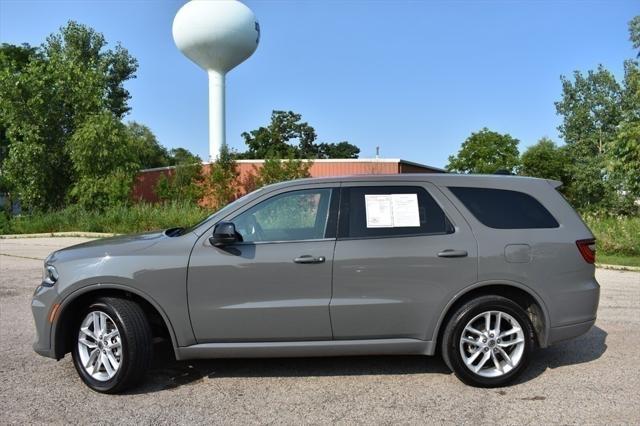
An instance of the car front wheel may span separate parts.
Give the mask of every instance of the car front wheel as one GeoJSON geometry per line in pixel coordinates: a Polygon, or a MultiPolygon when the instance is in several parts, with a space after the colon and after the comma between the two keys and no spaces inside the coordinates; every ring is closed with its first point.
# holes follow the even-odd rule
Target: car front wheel
{"type": "Polygon", "coordinates": [[[499,296],[482,296],[463,305],[456,311],[447,325],[443,335],[442,354],[446,363],[462,381],[473,386],[486,387],[503,386],[516,379],[526,368],[534,345],[534,332],[530,320],[522,307],[510,300],[499,296]]]}
{"type": "Polygon", "coordinates": [[[118,393],[134,385],[142,379],[150,363],[152,355],[152,345],[151,330],[143,310],[133,301],[118,298],[105,297],[96,300],[83,310],[79,317],[74,335],[76,339],[72,353],[74,365],[84,383],[94,390],[103,393],[118,393]]]}

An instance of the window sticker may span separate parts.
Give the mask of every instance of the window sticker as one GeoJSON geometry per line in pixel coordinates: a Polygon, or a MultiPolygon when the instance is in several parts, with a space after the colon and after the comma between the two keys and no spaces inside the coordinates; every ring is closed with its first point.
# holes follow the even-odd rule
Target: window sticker
{"type": "Polygon", "coordinates": [[[393,223],[392,202],[391,195],[375,195],[365,194],[366,223],[368,228],[376,228],[393,227],[393,223]]]}
{"type": "Polygon", "coordinates": [[[420,221],[418,203],[417,194],[391,194],[392,203],[393,227],[420,227],[420,221]]]}
{"type": "Polygon", "coordinates": [[[420,220],[417,194],[365,194],[366,222],[367,228],[382,228],[405,227],[420,227],[420,220]]]}

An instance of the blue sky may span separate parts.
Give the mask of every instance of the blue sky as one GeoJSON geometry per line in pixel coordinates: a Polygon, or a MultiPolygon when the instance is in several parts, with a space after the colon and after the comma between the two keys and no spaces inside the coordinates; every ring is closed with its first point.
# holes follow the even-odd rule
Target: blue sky
{"type": "MultiPolygon", "coordinates": [[[[245,150],[240,133],[267,124],[272,109],[294,110],[315,127],[321,142],[349,141],[361,147],[361,157],[372,157],[379,145],[382,157],[400,158],[442,167],[470,133],[485,126],[521,139],[520,151],[546,135],[559,142],[557,128],[560,122],[553,105],[561,94],[560,75],[595,68],[600,62],[621,77],[623,60],[636,55],[628,41],[627,22],[640,11],[638,1],[272,1],[245,0],[261,22],[261,42],[255,54],[227,75],[227,143],[235,149],[245,150]]],[[[132,113],[126,118],[147,124],[166,147],[184,146],[204,158],[208,157],[207,74],[184,57],[174,45],[171,33],[172,19],[184,0],[91,1],[21,0],[0,0],[0,42],[40,44],[70,18],[91,26],[103,33],[110,43],[120,42],[140,61],[136,79],[126,84],[132,95],[132,113]]]]}

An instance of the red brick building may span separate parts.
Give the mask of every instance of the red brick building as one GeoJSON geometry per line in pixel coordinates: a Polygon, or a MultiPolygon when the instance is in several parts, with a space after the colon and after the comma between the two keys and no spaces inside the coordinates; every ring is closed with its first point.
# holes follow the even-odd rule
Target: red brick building
{"type": "MultiPolygon", "coordinates": [[[[446,170],[400,159],[388,159],[378,158],[376,159],[324,159],[314,160],[309,170],[311,177],[346,176],[346,175],[379,174],[424,173],[442,173],[446,170]]],[[[160,168],[141,170],[137,176],[133,191],[133,198],[138,201],[157,202],[158,198],[154,190],[157,182],[161,175],[168,175],[172,174],[173,166],[160,168]]],[[[237,160],[239,176],[239,182],[250,182],[255,174],[262,166],[265,160],[237,160]]],[[[240,193],[244,193],[249,189],[241,184],[240,193]]],[[[209,164],[204,164],[204,174],[208,173],[209,164]]]]}

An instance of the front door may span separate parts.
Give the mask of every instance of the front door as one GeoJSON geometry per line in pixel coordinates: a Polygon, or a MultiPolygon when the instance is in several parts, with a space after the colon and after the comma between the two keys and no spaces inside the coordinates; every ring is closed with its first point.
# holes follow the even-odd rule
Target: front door
{"type": "Polygon", "coordinates": [[[335,339],[409,338],[430,340],[444,302],[452,297],[452,289],[473,284],[477,278],[477,246],[475,238],[466,222],[436,187],[426,182],[409,183],[395,182],[390,184],[380,183],[344,183],[342,191],[339,228],[334,260],[333,297],[331,304],[331,316],[335,339]]]}
{"type": "Polygon", "coordinates": [[[335,243],[338,189],[325,186],[310,185],[270,192],[224,220],[233,222],[244,241],[221,249],[214,247],[209,242],[210,231],[200,237],[192,252],[188,274],[188,301],[193,329],[198,342],[326,340],[332,338],[329,310],[333,254],[335,243]]]}

